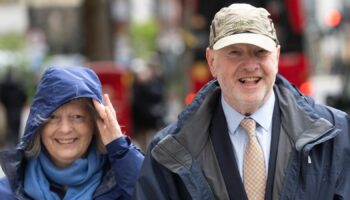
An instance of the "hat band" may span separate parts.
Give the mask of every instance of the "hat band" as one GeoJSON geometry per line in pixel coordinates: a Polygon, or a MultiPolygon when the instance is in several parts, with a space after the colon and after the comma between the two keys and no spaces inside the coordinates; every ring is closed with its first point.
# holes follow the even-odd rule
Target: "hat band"
{"type": "Polygon", "coordinates": [[[227,46],[234,44],[251,44],[262,48],[268,51],[272,52],[276,50],[276,42],[269,37],[264,35],[253,33],[238,33],[240,34],[235,34],[224,37],[218,40],[213,46],[213,50],[218,50],[227,46]]]}

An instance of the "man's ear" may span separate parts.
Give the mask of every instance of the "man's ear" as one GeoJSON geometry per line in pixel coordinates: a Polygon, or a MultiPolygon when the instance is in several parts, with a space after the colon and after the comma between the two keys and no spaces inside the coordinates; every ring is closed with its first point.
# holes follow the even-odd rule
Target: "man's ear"
{"type": "Polygon", "coordinates": [[[208,47],[206,50],[206,59],[211,73],[214,78],[216,78],[216,68],[214,66],[214,50],[213,50],[208,47]]]}
{"type": "Polygon", "coordinates": [[[279,60],[280,54],[280,46],[279,44],[276,51],[278,52],[276,52],[277,60],[279,60]]]}

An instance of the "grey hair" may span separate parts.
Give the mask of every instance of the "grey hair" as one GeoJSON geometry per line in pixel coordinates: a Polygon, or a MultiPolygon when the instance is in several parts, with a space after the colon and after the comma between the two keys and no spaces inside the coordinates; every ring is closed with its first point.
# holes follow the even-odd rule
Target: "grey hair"
{"type": "MultiPolygon", "coordinates": [[[[107,152],[106,148],[102,141],[98,127],[96,121],[100,118],[99,114],[93,104],[92,99],[88,98],[81,98],[79,99],[86,100],[88,109],[93,118],[93,123],[94,121],[93,128],[94,129],[93,134],[92,142],[90,145],[93,143],[95,146],[98,152],[102,154],[106,154],[107,152]]],[[[27,159],[37,158],[39,155],[41,151],[42,146],[41,139],[41,129],[44,124],[48,121],[48,118],[44,118],[40,116],[36,116],[37,121],[40,121],[41,126],[38,130],[30,140],[27,146],[24,151],[25,155],[27,159]]]]}

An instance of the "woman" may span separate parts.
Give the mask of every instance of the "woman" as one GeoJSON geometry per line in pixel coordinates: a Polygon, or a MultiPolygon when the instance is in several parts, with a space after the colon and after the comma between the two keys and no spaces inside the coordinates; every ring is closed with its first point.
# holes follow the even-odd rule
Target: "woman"
{"type": "Polygon", "coordinates": [[[93,71],[84,67],[53,67],[46,70],[38,86],[26,125],[24,135],[16,150],[9,150],[1,152],[0,161],[6,177],[0,180],[0,197],[6,199],[70,199],[130,199],[143,159],[143,155],[122,133],[116,118],[116,114],[107,94],[102,99],[101,85],[99,79],[93,71]]]}

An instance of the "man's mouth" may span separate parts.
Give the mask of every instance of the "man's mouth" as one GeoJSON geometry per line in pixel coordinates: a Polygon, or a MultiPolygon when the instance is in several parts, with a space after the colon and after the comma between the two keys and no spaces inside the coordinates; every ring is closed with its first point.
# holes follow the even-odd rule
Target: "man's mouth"
{"type": "Polygon", "coordinates": [[[255,83],[255,84],[259,82],[261,79],[260,77],[248,77],[244,78],[240,78],[239,81],[244,84],[247,83],[255,83]]]}

